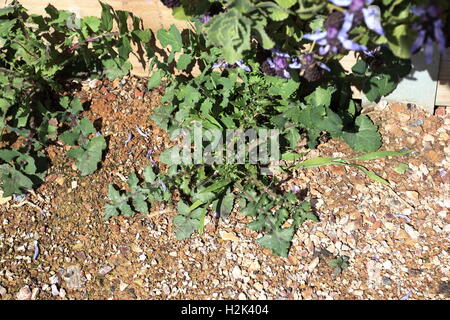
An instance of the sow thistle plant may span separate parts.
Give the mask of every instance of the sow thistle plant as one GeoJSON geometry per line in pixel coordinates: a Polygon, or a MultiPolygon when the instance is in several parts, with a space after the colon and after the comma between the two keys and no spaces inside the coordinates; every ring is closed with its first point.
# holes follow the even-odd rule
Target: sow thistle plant
{"type": "MultiPolygon", "coordinates": [[[[150,89],[164,82],[167,88],[160,105],[151,118],[171,135],[176,135],[181,128],[187,130],[188,151],[183,154],[177,145],[161,153],[160,160],[169,166],[167,173],[159,173],[159,179],[164,181],[164,190],[178,190],[181,199],[177,204],[178,213],[173,220],[178,239],[184,239],[196,231],[203,232],[205,216],[210,212],[214,217],[227,217],[235,206],[243,214],[254,218],[247,227],[264,234],[257,242],[279,255],[286,256],[294,233],[305,220],[318,221],[308,202],[299,199],[297,193],[284,191],[277,175],[270,174],[274,167],[264,162],[224,163],[190,162],[191,153],[202,153],[202,149],[211,150],[211,145],[229,147],[226,132],[230,130],[260,129],[277,130],[282,159],[297,161],[289,166],[278,166],[278,170],[289,173],[292,169],[306,168],[331,164],[354,166],[376,181],[386,184],[390,182],[352,161],[373,160],[380,157],[401,155],[408,152],[375,152],[381,145],[381,139],[376,126],[367,116],[358,114],[355,102],[351,98],[351,86],[359,87],[370,101],[376,101],[392,92],[400,80],[410,72],[410,53],[416,50],[421,36],[407,31],[406,27],[417,20],[416,3],[407,1],[320,0],[234,1],[161,1],[173,11],[175,18],[192,20],[192,28],[181,33],[173,26],[167,30],[158,30],[157,38],[168,53],[165,59],[154,58],[149,65],[155,70],[149,79],[150,89]],[[324,133],[343,140],[356,151],[367,153],[352,159],[318,158],[298,162],[301,156],[294,152],[302,134],[306,134],[309,148],[316,147],[320,136],[324,133]],[[351,51],[358,56],[357,62],[350,72],[344,71],[338,60],[351,51]],[[211,133],[200,135],[200,143],[190,136],[196,123],[211,133]],[[195,75],[190,74],[195,66],[201,71],[195,75]],[[173,76],[173,65],[181,75],[173,76]],[[187,164],[180,159],[189,159],[187,164]]],[[[256,151],[248,147],[240,157],[250,157],[256,151]]],[[[436,3],[443,8],[448,7],[445,2],[436,3]]]]}
{"type": "Polygon", "coordinates": [[[395,77],[397,84],[399,72],[409,73],[408,61],[394,56],[388,48],[383,48],[378,54],[390,57],[382,67],[360,59],[351,73],[346,73],[335,60],[325,63],[311,50],[297,57],[275,48],[266,51],[257,40],[249,43],[250,49],[241,57],[235,56],[227,61],[223,49],[208,41],[203,29],[205,24],[194,20],[192,29],[181,32],[173,26],[157,31],[157,38],[168,55],[151,59],[150,66],[155,70],[149,79],[149,89],[165,83],[166,89],[160,105],[151,118],[174,139],[182,136],[187,144],[173,146],[160,154],[160,161],[168,166],[166,172],[156,165],[149,165],[145,170],[159,173],[150,181],[144,177],[140,193],[125,193],[121,198],[116,190],[110,189],[111,204],[107,205],[105,218],[138,210],[137,199],[148,198],[155,194],[159,200],[163,196],[177,208],[178,213],[173,219],[177,239],[189,238],[195,231],[203,232],[205,216],[227,218],[235,207],[243,215],[253,218],[247,227],[263,234],[257,242],[279,255],[286,257],[296,230],[307,220],[319,221],[309,203],[301,198],[297,192],[284,190],[277,171],[289,174],[292,170],[332,164],[354,166],[376,181],[387,184],[387,181],[354,161],[373,160],[380,157],[403,155],[408,152],[375,152],[381,145],[381,138],[376,127],[368,116],[358,114],[355,103],[351,98],[351,85],[357,85],[366,88],[367,93],[381,96],[394,88],[379,88],[374,82],[377,77],[395,77]],[[298,162],[303,157],[295,152],[301,137],[306,134],[310,148],[315,148],[324,132],[333,137],[342,139],[356,151],[366,153],[362,156],[350,159],[316,158],[298,162]],[[276,164],[259,155],[270,139],[271,132],[275,133],[278,144],[268,149],[272,153],[278,151],[282,158],[274,158],[276,164]],[[228,132],[247,132],[252,129],[256,132],[265,130],[267,137],[265,142],[251,137],[248,141],[238,134],[228,137],[228,132]],[[314,73],[306,68],[316,68],[324,72],[318,80],[312,81],[302,76],[307,72],[314,73]],[[246,148],[234,148],[235,139],[245,143],[246,148]],[[224,160],[225,150],[234,155],[233,161],[224,160]],[[176,191],[180,200],[172,201],[171,193],[176,191]],[[292,165],[280,165],[278,160],[289,161],[292,165]],[[199,70],[195,76],[190,73],[196,66],[199,70]],[[257,154],[257,161],[251,161],[253,152],[257,154]],[[196,134],[198,126],[204,130],[196,134]],[[151,182],[153,191],[146,187],[151,182]],[[216,157],[207,155],[215,152],[216,157]],[[125,211],[119,208],[125,204],[125,211]],[[301,70],[300,74],[291,70],[301,70]]]}

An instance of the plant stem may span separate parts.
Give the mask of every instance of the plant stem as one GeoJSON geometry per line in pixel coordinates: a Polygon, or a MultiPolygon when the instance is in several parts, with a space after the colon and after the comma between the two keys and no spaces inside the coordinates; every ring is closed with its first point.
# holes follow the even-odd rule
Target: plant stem
{"type": "Polygon", "coordinates": [[[342,8],[331,3],[328,3],[327,6],[328,8],[336,10],[341,12],[345,12],[345,9],[342,8]]]}
{"type": "Polygon", "coordinates": [[[258,180],[251,176],[249,176],[249,179],[254,183],[263,189],[264,191],[275,199],[279,199],[279,197],[273,192],[265,186],[258,180]]]}
{"type": "Polygon", "coordinates": [[[101,35],[89,38],[84,41],[83,41],[71,46],[69,49],[70,52],[72,52],[76,50],[82,45],[86,44],[87,43],[93,42],[102,38],[106,37],[110,37],[114,36],[119,35],[119,32],[110,32],[112,33],[108,33],[101,35]]]}

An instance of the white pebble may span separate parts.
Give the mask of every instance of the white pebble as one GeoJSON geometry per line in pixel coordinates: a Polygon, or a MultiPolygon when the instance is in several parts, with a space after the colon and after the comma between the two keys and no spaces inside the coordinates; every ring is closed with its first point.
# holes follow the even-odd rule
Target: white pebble
{"type": "Polygon", "coordinates": [[[20,289],[16,296],[17,300],[30,300],[32,296],[32,293],[28,285],[27,285],[20,289]]]}

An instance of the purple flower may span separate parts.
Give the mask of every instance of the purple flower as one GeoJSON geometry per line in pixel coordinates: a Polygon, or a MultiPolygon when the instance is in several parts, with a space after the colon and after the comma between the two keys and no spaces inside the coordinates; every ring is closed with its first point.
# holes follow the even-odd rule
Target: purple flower
{"type": "Polygon", "coordinates": [[[199,21],[203,24],[207,22],[212,18],[211,15],[209,15],[208,11],[206,14],[199,18],[199,21]]]}
{"type": "Polygon", "coordinates": [[[316,60],[316,59],[312,53],[308,53],[304,55],[303,56],[301,60],[302,64],[302,70],[304,70],[303,74],[302,75],[305,79],[311,82],[316,81],[317,81],[321,78],[323,74],[323,69],[329,72],[332,70],[322,62],[316,60]]]}
{"type": "Polygon", "coordinates": [[[296,185],[292,185],[291,187],[291,191],[294,193],[298,193],[302,190],[296,185]]]}
{"type": "Polygon", "coordinates": [[[249,67],[243,63],[242,59],[241,59],[237,61],[236,60],[236,65],[240,67],[242,69],[247,72],[251,72],[251,71],[250,67],[249,67]]]}
{"type": "Polygon", "coordinates": [[[127,139],[126,139],[124,144],[125,144],[126,147],[130,141],[131,141],[133,136],[131,130],[128,135],[127,139]]]}
{"type": "Polygon", "coordinates": [[[383,55],[382,46],[378,46],[371,50],[367,50],[363,51],[363,54],[361,55],[363,60],[366,61],[373,70],[378,68],[384,65],[385,63],[383,57],[383,55]]]}
{"type": "Polygon", "coordinates": [[[368,6],[366,9],[366,5],[370,5],[374,0],[328,0],[338,6],[343,7],[347,7],[348,9],[345,13],[347,19],[352,21],[352,23],[359,23],[359,21],[363,19],[367,27],[371,30],[383,36],[384,31],[381,25],[381,15],[380,10],[378,6],[368,6]]]}
{"type": "Polygon", "coordinates": [[[352,27],[353,21],[353,14],[347,14],[344,16],[344,20],[340,29],[336,25],[331,25],[327,26],[327,30],[323,32],[319,32],[311,34],[307,34],[303,35],[304,38],[309,40],[314,41],[320,46],[319,51],[319,55],[325,55],[330,52],[334,55],[344,52],[344,49],[356,51],[367,50],[365,46],[358,44],[347,38],[349,37],[348,33],[352,27]]]}
{"type": "Polygon", "coordinates": [[[381,35],[384,35],[384,31],[381,25],[381,18],[380,8],[377,6],[370,6],[367,8],[362,9],[363,14],[366,25],[369,29],[381,35]]]}
{"type": "Polygon", "coordinates": [[[285,78],[290,78],[289,69],[300,69],[302,65],[301,64],[296,57],[292,57],[287,53],[282,52],[277,49],[271,49],[272,57],[267,58],[262,67],[263,71],[267,74],[272,75],[276,75],[285,78]]]}
{"type": "Polygon", "coordinates": [[[336,5],[342,7],[349,7],[349,10],[352,12],[360,11],[365,5],[366,3],[368,4],[372,3],[373,0],[331,0],[329,1],[336,5]]]}
{"type": "Polygon", "coordinates": [[[237,66],[247,72],[251,72],[251,68],[244,64],[242,59],[239,60],[234,63],[236,64],[231,65],[225,61],[223,60],[216,63],[212,66],[212,69],[219,68],[234,68],[237,66]]]}
{"type": "Polygon", "coordinates": [[[414,53],[418,52],[421,48],[425,46],[424,50],[425,52],[426,61],[429,65],[433,60],[433,47],[435,42],[437,42],[442,55],[445,55],[446,39],[443,30],[443,22],[441,18],[442,11],[440,7],[434,4],[428,6],[412,7],[413,14],[419,17],[420,21],[413,24],[412,28],[417,31],[417,37],[411,48],[411,52],[414,53]]]}
{"type": "Polygon", "coordinates": [[[158,182],[161,186],[163,190],[163,192],[166,192],[167,188],[167,187],[164,182],[160,179],[158,179],[158,182]]]}

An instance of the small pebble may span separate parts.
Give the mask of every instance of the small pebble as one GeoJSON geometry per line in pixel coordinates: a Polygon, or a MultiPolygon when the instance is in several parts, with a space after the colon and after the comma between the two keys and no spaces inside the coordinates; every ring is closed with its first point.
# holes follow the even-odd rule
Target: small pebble
{"type": "Polygon", "coordinates": [[[114,266],[110,265],[106,265],[104,266],[100,269],[98,273],[99,273],[99,275],[103,276],[107,274],[113,270],[114,268],[114,266]]]}
{"type": "Polygon", "coordinates": [[[128,286],[129,285],[123,282],[121,282],[119,286],[119,289],[122,293],[128,286]]]}
{"type": "Polygon", "coordinates": [[[57,284],[52,284],[51,287],[51,291],[52,295],[56,297],[56,296],[60,296],[58,295],[60,294],[57,286],[55,285],[57,284]]]}
{"type": "Polygon", "coordinates": [[[411,123],[408,124],[411,126],[416,127],[421,126],[425,123],[424,122],[423,120],[419,120],[411,123]]]}
{"type": "Polygon", "coordinates": [[[38,295],[40,291],[40,289],[38,288],[34,288],[32,291],[31,301],[32,300],[36,300],[38,295]]]}
{"type": "Polygon", "coordinates": [[[29,286],[27,285],[20,289],[16,296],[17,300],[30,300],[32,296],[32,293],[29,286]]]}
{"type": "Polygon", "coordinates": [[[66,297],[66,293],[65,289],[61,288],[59,291],[59,296],[64,299],[66,297]]]}

